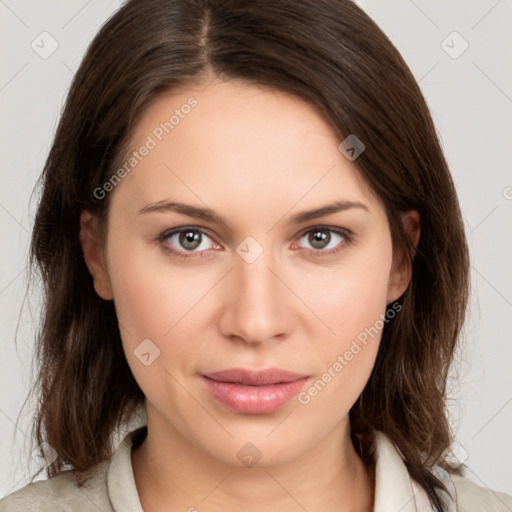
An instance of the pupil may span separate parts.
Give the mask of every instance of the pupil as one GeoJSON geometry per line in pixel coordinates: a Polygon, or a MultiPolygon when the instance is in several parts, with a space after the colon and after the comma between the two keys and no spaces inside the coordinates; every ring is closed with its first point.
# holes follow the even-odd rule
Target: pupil
{"type": "Polygon", "coordinates": [[[310,238],[310,242],[314,248],[322,248],[329,244],[330,238],[330,233],[326,231],[316,231],[311,233],[310,238]]]}

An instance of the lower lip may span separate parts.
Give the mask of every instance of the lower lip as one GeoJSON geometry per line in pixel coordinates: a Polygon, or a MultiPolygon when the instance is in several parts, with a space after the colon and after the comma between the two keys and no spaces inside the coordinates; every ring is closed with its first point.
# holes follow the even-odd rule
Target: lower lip
{"type": "Polygon", "coordinates": [[[276,411],[300,392],[308,378],[305,378],[291,382],[260,386],[248,386],[232,383],[215,381],[209,378],[203,377],[209,390],[216,399],[223,405],[229,409],[237,412],[249,414],[264,414],[276,411]]]}

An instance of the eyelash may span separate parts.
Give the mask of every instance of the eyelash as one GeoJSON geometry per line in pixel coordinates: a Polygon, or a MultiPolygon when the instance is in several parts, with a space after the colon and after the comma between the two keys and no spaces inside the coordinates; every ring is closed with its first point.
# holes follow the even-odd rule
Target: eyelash
{"type": "MultiPolygon", "coordinates": [[[[314,253],[316,257],[324,257],[333,255],[342,250],[345,245],[352,243],[352,235],[350,231],[343,229],[335,228],[327,226],[315,226],[302,232],[295,240],[300,240],[306,234],[317,231],[328,231],[342,237],[344,239],[337,246],[326,251],[318,249],[305,249],[314,253]]],[[[197,258],[196,254],[200,254],[204,251],[199,251],[189,252],[177,250],[164,243],[172,236],[184,232],[191,231],[198,232],[212,239],[211,235],[206,231],[197,227],[189,226],[163,232],[158,236],[157,240],[162,246],[163,250],[181,259],[186,259],[197,258]]]]}

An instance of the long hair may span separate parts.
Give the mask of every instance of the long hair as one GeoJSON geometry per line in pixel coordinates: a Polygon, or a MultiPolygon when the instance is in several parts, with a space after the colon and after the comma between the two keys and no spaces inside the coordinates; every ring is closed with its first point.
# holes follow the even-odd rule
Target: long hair
{"type": "Polygon", "coordinates": [[[427,104],[408,66],[385,34],[359,7],[347,0],[129,0],[105,23],[91,43],[71,85],[41,179],[41,194],[31,240],[31,265],[43,278],[44,308],[36,342],[38,373],[33,391],[37,393],[39,406],[32,430],[38,444],[46,441],[58,455],[47,467],[48,478],[66,469],[84,470],[112,455],[114,434],[144,402],[144,395],[132,375],[124,355],[114,305],[97,297],[83,257],[79,236],[79,214],[86,208],[105,221],[110,197],[100,198],[94,192],[109,180],[129,153],[134,125],[148,106],[161,95],[212,77],[241,80],[256,85],[292,93],[315,107],[342,142],[351,133],[365,144],[365,150],[354,162],[356,169],[384,204],[391,232],[394,257],[409,257],[413,269],[411,282],[399,301],[403,309],[385,325],[374,370],[364,390],[350,412],[351,432],[357,449],[366,461],[371,455],[374,429],[384,432],[400,450],[411,475],[427,491],[437,510],[443,510],[438,491],[444,487],[431,470],[434,464],[443,464],[442,454],[453,440],[445,409],[447,374],[464,320],[469,291],[468,248],[456,192],[427,104]],[[416,208],[421,216],[421,237],[415,254],[403,227],[400,213],[416,208]]]}

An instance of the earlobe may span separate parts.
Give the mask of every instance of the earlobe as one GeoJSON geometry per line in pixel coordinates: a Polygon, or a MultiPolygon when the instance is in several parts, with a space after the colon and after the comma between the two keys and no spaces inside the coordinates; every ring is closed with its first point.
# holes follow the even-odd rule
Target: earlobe
{"type": "MultiPolygon", "coordinates": [[[[406,290],[412,278],[412,264],[407,255],[404,253],[398,262],[394,259],[388,283],[387,303],[389,304],[399,298],[406,290]]],[[[401,214],[403,226],[407,235],[410,240],[410,244],[413,249],[411,252],[414,259],[417,247],[419,242],[421,230],[421,220],[418,210],[409,210],[401,214]]]]}
{"type": "Polygon", "coordinates": [[[80,232],[79,236],[86,265],[93,279],[94,288],[97,294],[105,300],[113,300],[113,295],[109,277],[103,252],[98,226],[98,217],[86,210],[81,212],[80,221],[80,232]]]}

